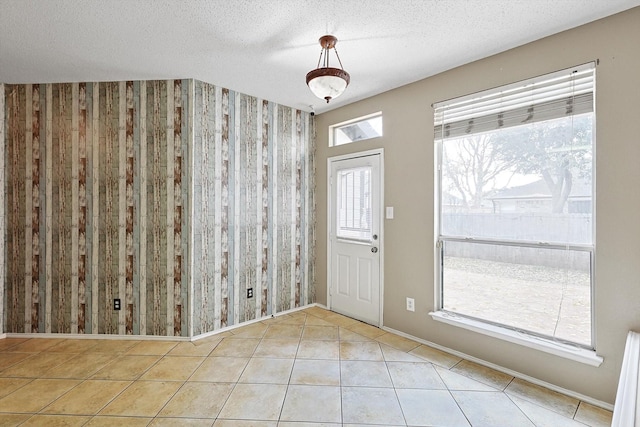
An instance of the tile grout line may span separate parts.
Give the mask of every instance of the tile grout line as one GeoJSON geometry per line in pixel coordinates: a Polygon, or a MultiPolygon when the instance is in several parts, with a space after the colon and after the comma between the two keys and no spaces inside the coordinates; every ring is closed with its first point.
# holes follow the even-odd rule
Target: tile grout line
{"type": "Polygon", "coordinates": [[[398,394],[398,390],[395,383],[392,375],[389,370],[389,362],[385,356],[381,346],[380,342],[376,340],[377,343],[382,355],[385,366],[391,382],[394,393],[397,402],[403,417],[405,425],[408,425],[408,420],[398,394]]]}
{"type": "MultiPolygon", "coordinates": [[[[127,381],[130,383],[113,397],[94,414],[89,415],[91,418],[87,423],[91,421],[94,417],[101,416],[100,413],[108,406],[112,403],[139,380],[141,376],[158,363],[164,356],[160,357],[157,361],[140,374],[137,378],[123,380],[121,379],[91,378],[100,371],[125,356],[143,357],[146,356],[157,356],[155,355],[129,355],[128,351],[139,344],[134,344],[124,353],[116,355],[115,358],[97,370],[82,381],[79,385],[87,381],[127,381]]],[[[89,348],[85,353],[85,354],[90,352],[89,348]]],[[[67,414],[59,414],[63,416],[67,414]]]]}
{"type": "Polygon", "coordinates": [[[583,401],[579,400],[573,415],[571,418],[571,419],[575,420],[575,418],[577,414],[581,404],[583,403],[581,402],[583,401]]]}
{"type": "MultiPolygon", "coordinates": [[[[289,376],[285,393],[279,413],[277,422],[280,423],[281,421],[282,415],[284,408],[285,403],[288,395],[294,368],[295,368],[295,363],[297,359],[297,355],[304,332],[307,316],[305,313],[305,321],[302,325],[298,342],[295,355],[294,356],[292,367],[289,376]]],[[[263,339],[264,341],[264,334],[263,339]]],[[[266,330],[265,333],[266,336],[266,330]]]]}
{"type": "MultiPolygon", "coordinates": [[[[534,427],[536,425],[534,421],[528,415],[514,400],[513,402],[512,396],[503,391],[502,394],[504,394],[509,400],[527,420],[529,420],[534,427]]],[[[540,405],[535,405],[538,406],[540,405]]]]}
{"type": "MultiPolygon", "coordinates": [[[[40,354],[47,354],[47,349],[34,353],[15,363],[5,367],[0,372],[0,378],[26,380],[26,382],[2,398],[3,399],[12,395],[32,383],[38,379],[65,380],[78,380],[76,384],[56,398],[49,402],[37,412],[27,413],[20,413],[27,418],[21,422],[26,422],[36,416],[52,415],[53,416],[88,417],[89,419],[85,424],[100,416],[99,413],[103,410],[119,397],[135,383],[139,381],[170,381],[160,379],[142,380],[143,376],[167,358],[176,358],[181,356],[171,356],[168,354],[176,348],[179,344],[175,344],[172,348],[159,355],[159,358],[133,379],[128,379],[129,384],[121,390],[107,402],[94,414],[45,414],[44,411],[71,393],[83,384],[89,381],[95,381],[103,383],[117,380],[109,379],[105,378],[101,379],[91,379],[92,376],[126,356],[150,356],[142,354],[129,354],[139,343],[132,346],[122,353],[118,352],[113,352],[113,358],[93,372],[82,378],[78,377],[72,378],[59,378],[55,377],[45,378],[39,376],[31,378],[23,377],[3,377],[3,372],[18,364],[22,363],[33,358],[40,354]]],[[[278,322],[270,322],[266,324],[266,328],[259,338],[258,342],[241,371],[236,381],[232,383],[227,383],[233,385],[225,400],[221,405],[220,410],[213,421],[219,419],[218,416],[229,400],[229,398],[239,383],[239,380],[246,371],[249,361],[258,359],[256,354],[260,345],[272,339],[277,339],[282,337],[278,336],[267,338],[267,332],[271,327],[279,325],[292,325],[301,326],[300,334],[298,338],[297,344],[293,358],[293,362],[287,384],[287,388],[283,399],[278,418],[276,422],[281,421],[285,403],[290,392],[290,388],[293,378],[293,374],[297,360],[315,360],[313,359],[299,359],[302,341],[307,326],[319,326],[317,325],[306,325],[311,318],[325,319],[310,313],[304,313],[304,321],[301,325],[296,318],[296,323],[278,322]]],[[[372,339],[365,336],[368,342],[376,342],[378,350],[380,351],[395,395],[406,425],[407,419],[398,394],[399,389],[394,381],[389,369],[392,362],[385,354],[382,347],[386,345],[395,350],[400,351],[406,355],[411,355],[421,359],[421,363],[427,363],[435,369],[437,376],[444,384],[448,393],[464,416],[466,420],[470,423],[469,418],[453,395],[453,392],[443,378],[444,371],[440,372],[436,366],[484,385],[488,385],[485,381],[476,379],[468,375],[465,371],[457,372],[453,370],[467,359],[461,359],[449,367],[437,365],[430,361],[417,355],[412,355],[410,352],[420,347],[420,345],[410,350],[403,350],[377,340],[382,335],[372,339]]],[[[217,347],[227,338],[252,338],[250,337],[239,337],[233,333],[226,337],[222,337],[207,353],[177,389],[162,406],[155,415],[151,417],[133,416],[123,416],[127,418],[146,418],[150,419],[149,424],[153,423],[164,409],[175,397],[209,358],[216,357],[211,355],[217,347]]],[[[351,328],[358,325],[357,323],[351,324],[347,327],[341,327],[340,324],[346,322],[342,319],[337,317],[332,320],[338,323],[328,322],[329,326],[337,328],[338,336],[338,355],[340,402],[340,418],[344,421],[343,393],[344,389],[342,371],[342,366],[346,359],[343,359],[341,350],[344,342],[341,338],[340,330],[342,328],[346,331],[355,333],[351,328]]],[[[48,372],[68,364],[77,358],[83,355],[100,354],[107,354],[110,352],[91,352],[90,349],[86,349],[79,353],[62,351],[61,353],[70,356],[65,361],[49,368],[42,375],[47,376],[48,372]]],[[[514,400],[515,396],[508,394],[506,390],[514,383],[515,379],[512,375],[510,379],[501,389],[491,386],[488,387],[497,388],[492,393],[501,393],[507,396],[508,401],[517,407],[519,412],[529,421],[534,422],[527,414],[514,400]]],[[[523,400],[543,409],[548,410],[565,419],[570,419],[574,420],[583,402],[579,399],[576,399],[578,403],[571,417],[562,415],[547,407],[539,404],[534,400],[523,398],[523,400]]],[[[8,350],[31,340],[27,339],[21,342],[13,344],[4,349],[0,350],[0,354],[5,353],[12,353],[8,350]]],[[[310,341],[325,342],[322,334],[319,339],[311,338],[310,341]]],[[[54,344],[52,348],[57,346],[66,341],[72,342],[72,340],[63,339],[60,344],[54,344]]],[[[268,359],[280,358],[277,356],[268,356],[268,359]]],[[[484,378],[484,374],[478,372],[477,374],[484,378]]],[[[185,417],[171,417],[169,418],[181,419],[185,417]]],[[[105,417],[113,417],[110,415],[102,415],[105,417]]],[[[202,418],[208,420],[212,420],[209,418],[202,418]]],[[[359,343],[359,341],[354,341],[354,343],[359,343]]],[[[532,394],[532,399],[536,396],[532,394]]]]}
{"type": "MultiPolygon", "coordinates": [[[[35,412],[31,412],[25,413],[31,415],[23,422],[25,422],[32,418],[50,405],[82,383],[81,381],[66,392],[59,396],[55,399],[42,407],[39,411],[35,412]]],[[[9,396],[27,385],[32,383],[41,378],[40,376],[33,378],[22,386],[8,394],[7,396],[3,396],[2,400],[3,399],[9,396]]],[[[43,350],[33,354],[33,355],[22,360],[18,363],[36,356],[37,355],[41,354],[45,351],[43,350]]],[[[15,378],[20,379],[24,377],[4,377],[7,378],[15,378]]],[[[64,363],[64,362],[51,368],[52,369],[64,363]]],[[[30,341],[28,339],[22,342],[30,341]]]]}
{"type": "MultiPolygon", "coordinates": [[[[220,409],[213,420],[212,427],[218,419],[220,414],[224,408],[236,387],[240,378],[246,369],[251,358],[250,356],[249,359],[240,373],[236,381],[231,384],[233,384],[230,391],[225,400],[220,406],[220,409]]],[[[209,353],[208,352],[207,358],[212,357],[217,357],[212,355],[213,352],[225,339],[230,337],[223,337],[209,353]]],[[[253,353],[255,353],[255,348],[253,353]]],[[[230,335],[233,336],[235,335],[230,335]]],[[[257,350],[257,345],[256,348],[257,350]]]]}
{"type": "MultiPolygon", "coordinates": [[[[216,416],[213,425],[218,419],[225,420],[218,417],[219,416],[228,402],[231,396],[236,388],[238,384],[240,379],[244,373],[258,347],[264,338],[264,335],[266,335],[266,331],[269,329],[269,325],[266,325],[267,327],[260,338],[260,342],[256,346],[251,354],[248,358],[247,362],[239,374],[230,391],[224,403],[220,406],[220,410],[216,416]]],[[[223,340],[230,337],[225,337],[216,345],[216,349],[223,340]]],[[[214,348],[209,354],[210,357],[216,357],[211,355],[213,352],[214,348]]],[[[271,319],[276,318],[272,316],[271,319]]],[[[262,321],[258,323],[263,323],[262,321]]],[[[236,334],[231,335],[235,336],[236,334]]]]}
{"type": "MultiPolygon", "coordinates": [[[[45,379],[60,380],[76,380],[80,382],[47,404],[37,412],[33,413],[33,415],[23,422],[26,422],[37,415],[47,415],[70,416],[88,416],[90,419],[102,410],[118,396],[132,385],[136,381],[128,381],[131,383],[124,388],[124,389],[98,410],[96,414],[48,414],[41,412],[62,398],[87,381],[91,380],[90,376],[86,378],[47,378],[45,379]]],[[[51,368],[50,370],[58,367],[74,359],[76,357],[71,357],[71,358],[62,363],[51,368]]],[[[70,353],[72,354],[76,354],[77,357],[88,352],[86,349],[83,353],[70,353]]],[[[96,381],[103,381],[101,380],[93,380],[96,381]]],[[[61,342],[67,341],[66,339],[61,342]]],[[[52,347],[55,347],[57,344],[52,347]]]]}
{"type": "MultiPolygon", "coordinates": [[[[138,377],[131,380],[124,380],[131,382],[127,386],[122,389],[118,394],[111,399],[96,412],[93,417],[99,416],[100,412],[104,410],[108,406],[112,403],[127,390],[131,387],[148,371],[163,359],[166,354],[161,356],[155,363],[151,365],[138,376],[138,377]]],[[[132,356],[136,357],[139,356],[143,357],[148,356],[157,356],[155,355],[131,355],[127,353],[141,343],[134,344],[134,345],[127,349],[127,351],[121,354],[91,375],[87,380],[91,380],[91,377],[104,368],[108,365],[110,365],[119,359],[125,356],[132,356]]],[[[98,379],[94,379],[97,381],[122,381],[120,380],[98,379]]]]}
{"type": "MultiPolygon", "coordinates": [[[[97,410],[95,414],[90,414],[89,416],[91,417],[89,421],[88,422],[92,419],[91,418],[95,417],[110,404],[115,400],[130,387],[135,383],[135,380],[131,381],[129,381],[129,384],[125,387],[100,408],[97,410]]],[[[97,381],[106,381],[104,380],[94,380],[97,381]]],[[[84,381],[88,381],[90,379],[88,379],[84,381]]],[[[105,380],[108,381],[112,381],[110,380],[105,380]]]]}
{"type": "Polygon", "coordinates": [[[451,389],[442,376],[435,367],[433,363],[429,362],[434,368],[434,369],[436,373],[443,383],[444,384],[449,395],[455,403],[458,408],[465,418],[470,426],[472,426],[471,420],[470,420],[468,416],[460,405],[458,401],[453,394],[451,389]]]}
{"type": "MultiPolygon", "coordinates": [[[[221,339],[209,352],[206,356],[202,357],[202,360],[198,365],[171,396],[162,406],[151,419],[150,424],[155,420],[165,407],[169,404],[189,381],[189,380],[202,365],[207,359],[213,351],[222,341],[221,339]]],[[[168,356],[169,352],[176,346],[169,350],[160,358],[156,364],[163,360],[166,357],[181,357],[179,356],[168,356]]],[[[173,381],[171,380],[159,380],[162,381],[173,381]]],[[[188,356],[181,356],[184,357],[190,357],[188,356]]]]}

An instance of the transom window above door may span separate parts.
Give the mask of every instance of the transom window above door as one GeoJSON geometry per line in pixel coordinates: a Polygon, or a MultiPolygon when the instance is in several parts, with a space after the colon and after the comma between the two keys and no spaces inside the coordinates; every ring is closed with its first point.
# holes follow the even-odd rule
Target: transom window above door
{"type": "Polygon", "coordinates": [[[383,135],[383,129],[382,112],[379,112],[333,125],[329,127],[329,146],[337,146],[359,141],[380,137],[383,135]]]}

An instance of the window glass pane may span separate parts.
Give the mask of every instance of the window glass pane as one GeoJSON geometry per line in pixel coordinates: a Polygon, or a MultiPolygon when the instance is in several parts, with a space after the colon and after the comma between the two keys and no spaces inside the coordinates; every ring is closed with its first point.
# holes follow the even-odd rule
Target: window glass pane
{"type": "Polygon", "coordinates": [[[452,139],[442,141],[441,224],[441,235],[446,236],[575,244],[592,244],[593,139],[593,113],[577,115],[452,139]]]}
{"type": "Polygon", "coordinates": [[[442,279],[446,285],[443,291],[443,309],[461,314],[527,331],[589,346],[591,342],[591,303],[590,280],[591,252],[542,248],[520,247],[462,242],[444,242],[442,279]]]}
{"type": "Polygon", "coordinates": [[[592,266],[594,254],[594,93],[595,73],[594,64],[590,63],[520,82],[437,103],[434,108],[434,131],[439,164],[439,227],[441,288],[440,309],[521,331],[587,347],[592,347],[592,266]]]}
{"type": "Polygon", "coordinates": [[[338,186],[337,190],[338,202],[338,225],[337,236],[340,238],[345,238],[371,241],[371,167],[360,168],[346,169],[338,171],[338,186]]]}
{"type": "Polygon", "coordinates": [[[374,138],[382,136],[382,117],[381,113],[377,113],[374,115],[365,117],[348,122],[349,123],[335,125],[330,127],[332,134],[332,145],[335,146],[341,145],[357,141],[374,138]]]}

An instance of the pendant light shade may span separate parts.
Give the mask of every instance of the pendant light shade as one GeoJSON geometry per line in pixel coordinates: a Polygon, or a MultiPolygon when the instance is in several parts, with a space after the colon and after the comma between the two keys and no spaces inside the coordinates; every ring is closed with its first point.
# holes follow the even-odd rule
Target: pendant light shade
{"type": "Polygon", "coordinates": [[[350,76],[343,68],[335,46],[337,42],[337,37],[330,35],[325,35],[319,39],[322,48],[317,68],[306,74],[306,82],[312,92],[320,99],[325,99],[327,103],[342,94],[350,82],[350,76]],[[333,48],[341,68],[329,67],[329,51],[333,48]]]}

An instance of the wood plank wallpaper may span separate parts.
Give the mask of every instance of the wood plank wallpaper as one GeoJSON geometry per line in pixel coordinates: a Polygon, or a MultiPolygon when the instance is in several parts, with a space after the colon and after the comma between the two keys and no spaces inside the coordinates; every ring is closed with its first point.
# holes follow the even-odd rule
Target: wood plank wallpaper
{"type": "Polygon", "coordinates": [[[0,85],[0,140],[6,144],[0,159],[0,181],[5,188],[4,203],[0,203],[0,232],[6,243],[0,247],[0,269],[5,279],[0,289],[0,333],[55,333],[192,336],[314,302],[314,121],[307,113],[194,80],[145,81],[53,84],[0,85]],[[113,311],[113,298],[121,298],[122,310],[113,311]],[[252,288],[255,296],[247,298],[247,288],[252,288]]]}
{"type": "MultiPolygon", "coordinates": [[[[7,189],[5,185],[5,150],[0,150],[0,187],[4,190],[2,194],[2,199],[0,202],[0,287],[0,334],[4,334],[6,321],[5,314],[5,298],[6,276],[6,242],[5,207],[7,200],[7,189]]],[[[5,143],[5,93],[4,84],[0,83],[0,142],[5,143]]]]}
{"type": "Polygon", "coordinates": [[[183,261],[188,243],[188,217],[182,214],[189,200],[188,174],[189,136],[187,117],[182,111],[188,100],[190,83],[187,79],[169,81],[4,85],[5,141],[6,164],[0,170],[6,174],[5,191],[6,262],[4,298],[5,332],[178,335],[188,336],[187,294],[189,276],[183,261]],[[122,311],[113,311],[113,298],[121,298],[122,311]]]}
{"type": "Polygon", "coordinates": [[[193,226],[193,293],[194,309],[193,334],[197,335],[311,303],[314,299],[313,249],[314,245],[314,133],[312,117],[307,113],[201,82],[195,81],[194,159],[193,226]],[[248,288],[253,289],[253,298],[246,297],[248,288]]]}

